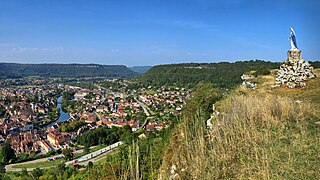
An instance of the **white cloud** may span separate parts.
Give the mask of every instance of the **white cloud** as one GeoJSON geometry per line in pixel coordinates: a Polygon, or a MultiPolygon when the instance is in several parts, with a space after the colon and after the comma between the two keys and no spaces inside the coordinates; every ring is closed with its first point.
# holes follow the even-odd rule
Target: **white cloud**
{"type": "Polygon", "coordinates": [[[14,47],[13,49],[12,47],[12,52],[17,53],[35,52],[53,52],[64,51],[64,47],[49,47],[45,48],[33,47],[14,47]]]}

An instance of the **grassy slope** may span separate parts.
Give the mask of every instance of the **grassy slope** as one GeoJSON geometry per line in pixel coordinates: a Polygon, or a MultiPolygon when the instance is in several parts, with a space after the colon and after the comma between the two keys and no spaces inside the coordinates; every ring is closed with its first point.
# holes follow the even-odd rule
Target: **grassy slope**
{"type": "MultiPolygon", "coordinates": [[[[269,87],[275,82],[275,75],[270,75],[272,76],[260,76],[254,80],[258,85],[258,89],[254,90],[256,91],[244,90],[242,87],[237,90],[242,91],[248,93],[255,94],[259,94],[263,95],[266,94],[270,94],[282,96],[291,98],[297,100],[308,101],[313,103],[314,105],[319,106],[320,104],[320,94],[319,96],[320,88],[320,82],[319,78],[315,79],[312,79],[306,82],[307,86],[306,88],[299,88],[289,89],[283,86],[279,88],[273,88],[269,87]]],[[[320,77],[320,69],[316,69],[315,72],[318,77],[320,77]]]]}
{"type": "Polygon", "coordinates": [[[274,76],[264,76],[254,80],[259,83],[256,90],[245,89],[240,87],[230,96],[216,104],[218,112],[221,112],[219,116],[212,116],[211,121],[215,127],[213,131],[208,131],[204,124],[206,120],[202,118],[202,114],[200,110],[193,115],[188,115],[184,117],[182,122],[177,129],[171,140],[164,157],[160,175],[161,179],[167,179],[173,174],[170,172],[173,165],[177,167],[176,173],[178,179],[227,179],[231,178],[242,179],[317,179],[320,174],[319,156],[320,142],[319,126],[315,125],[315,122],[320,120],[319,100],[320,98],[320,79],[314,79],[307,82],[308,87],[303,89],[269,88],[274,81],[274,76]],[[297,100],[303,101],[299,104],[297,100]]]}
{"type": "Polygon", "coordinates": [[[57,165],[62,163],[66,161],[62,159],[61,161],[61,159],[59,160],[47,161],[34,163],[26,164],[22,164],[11,166],[14,168],[38,168],[49,167],[53,167],[57,166],[57,165]]]}

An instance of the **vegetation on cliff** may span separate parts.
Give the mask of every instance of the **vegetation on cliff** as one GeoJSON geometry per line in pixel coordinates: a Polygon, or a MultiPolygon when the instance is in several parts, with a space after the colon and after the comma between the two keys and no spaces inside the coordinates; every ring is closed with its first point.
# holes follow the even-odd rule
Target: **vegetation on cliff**
{"type": "Polygon", "coordinates": [[[258,60],[254,61],[249,61],[241,62],[241,61],[233,63],[226,62],[216,63],[190,63],[178,64],[160,65],[152,67],[151,69],[140,77],[140,81],[147,86],[159,86],[166,85],[170,86],[189,87],[193,87],[199,83],[199,82],[212,83],[217,87],[222,88],[231,88],[236,86],[242,82],[240,77],[244,72],[254,70],[264,70],[273,69],[279,67],[279,63],[268,62],[258,60]]]}
{"type": "Polygon", "coordinates": [[[206,127],[207,119],[202,109],[198,108],[194,114],[185,115],[173,134],[165,153],[160,173],[161,180],[173,177],[177,179],[317,179],[319,166],[318,151],[320,147],[319,136],[319,126],[314,123],[320,120],[319,107],[319,95],[320,79],[314,79],[307,82],[308,87],[303,89],[271,88],[271,84],[274,80],[274,76],[261,76],[255,81],[259,83],[256,90],[239,88],[221,101],[216,103],[216,108],[219,113],[215,112],[210,119],[212,126],[211,130],[206,127]]]}
{"type": "MultiPolygon", "coordinates": [[[[226,88],[230,89],[235,87],[242,83],[241,76],[244,73],[250,71],[256,71],[256,75],[267,75],[270,69],[275,69],[280,67],[280,63],[258,60],[250,61],[240,61],[232,63],[227,62],[213,63],[190,63],[176,64],[158,65],[153,67],[148,71],[139,77],[139,81],[146,86],[157,86],[159,87],[164,85],[171,86],[186,87],[190,88],[196,86],[200,82],[209,83],[213,83],[215,87],[220,88],[226,88]]],[[[312,66],[316,68],[320,68],[320,62],[319,61],[315,62],[310,62],[312,66]]]]}

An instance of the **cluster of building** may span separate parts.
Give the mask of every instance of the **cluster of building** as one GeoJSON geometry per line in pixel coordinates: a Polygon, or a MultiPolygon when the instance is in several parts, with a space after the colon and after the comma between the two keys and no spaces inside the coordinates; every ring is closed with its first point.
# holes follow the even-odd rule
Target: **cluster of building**
{"type": "Polygon", "coordinates": [[[47,130],[38,130],[36,129],[28,131],[16,133],[8,134],[6,137],[10,142],[13,149],[15,150],[16,154],[23,153],[28,153],[32,151],[42,154],[44,154],[50,151],[67,147],[67,145],[71,140],[71,139],[76,137],[74,133],[64,133],[54,130],[54,128],[50,128],[47,130]]]}
{"type": "MultiPolygon", "coordinates": [[[[179,115],[185,101],[190,95],[190,90],[177,88],[171,88],[163,87],[158,89],[152,90],[153,93],[145,93],[153,88],[149,87],[145,88],[131,89],[127,91],[120,91],[114,92],[112,88],[98,88],[94,90],[68,85],[48,86],[50,85],[28,88],[18,88],[14,87],[0,88],[0,107],[2,107],[4,113],[0,118],[0,144],[8,138],[14,150],[18,153],[34,151],[44,153],[54,150],[68,147],[69,142],[85,132],[102,126],[115,127],[131,126],[133,132],[143,127],[148,131],[159,130],[169,127],[171,123],[170,117],[179,115]],[[70,117],[66,122],[56,123],[45,130],[35,124],[48,116],[52,109],[57,107],[57,94],[62,91],[74,92],[73,98],[67,102],[63,107],[68,110],[70,117]],[[76,121],[83,122],[75,129],[62,132],[61,127],[67,123],[72,123],[76,121]],[[71,108],[67,108],[73,104],[71,108]]],[[[120,85],[125,87],[127,82],[120,85]]]]}
{"type": "Polygon", "coordinates": [[[52,109],[56,107],[56,101],[54,96],[57,92],[54,86],[22,87],[14,87],[4,87],[0,88],[0,144],[7,139],[10,140],[12,146],[14,150],[18,153],[24,152],[37,151],[41,150],[42,145],[40,143],[44,136],[44,131],[40,131],[35,124],[39,124],[40,122],[45,121],[48,117],[50,113],[53,114],[52,109]]]}
{"type": "Polygon", "coordinates": [[[191,91],[184,88],[172,88],[163,86],[163,87],[149,91],[153,88],[149,86],[148,88],[141,88],[139,92],[141,92],[139,95],[139,100],[146,105],[149,110],[150,110],[151,114],[155,116],[145,127],[147,131],[160,130],[169,127],[172,121],[171,117],[179,116],[187,98],[189,98],[191,91]]]}
{"type": "Polygon", "coordinates": [[[128,125],[132,128],[133,132],[139,128],[139,122],[141,117],[144,116],[143,111],[140,104],[131,97],[126,95],[122,93],[114,92],[106,89],[94,90],[90,90],[79,88],[81,87],[66,86],[66,89],[71,90],[76,90],[73,101],[78,101],[82,103],[84,108],[79,111],[70,113],[71,117],[73,117],[73,120],[84,120],[87,124],[79,129],[87,129],[94,128],[97,126],[104,126],[113,127],[111,126],[122,127],[128,125]],[[91,128],[84,128],[89,127],[91,128]]]}
{"type": "MultiPolygon", "coordinates": [[[[164,86],[154,91],[156,92],[152,94],[148,93],[142,93],[139,95],[139,99],[155,112],[159,113],[160,116],[169,115],[167,114],[179,115],[182,109],[185,104],[186,99],[190,97],[190,95],[191,91],[184,88],[176,88],[164,87],[164,86]]],[[[141,92],[145,92],[143,88],[141,92]]]]}

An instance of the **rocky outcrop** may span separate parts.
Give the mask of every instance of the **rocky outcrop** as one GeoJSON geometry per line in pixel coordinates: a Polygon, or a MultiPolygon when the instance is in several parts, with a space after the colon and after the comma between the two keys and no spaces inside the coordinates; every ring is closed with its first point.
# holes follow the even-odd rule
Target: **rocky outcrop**
{"type": "Polygon", "coordinates": [[[292,49],[288,51],[288,59],[281,65],[279,71],[278,69],[276,80],[276,86],[285,85],[290,88],[300,87],[304,87],[306,86],[305,82],[306,80],[311,78],[315,78],[316,76],[313,72],[313,67],[306,61],[301,58],[301,51],[297,49],[292,49]]]}
{"type": "Polygon", "coordinates": [[[243,81],[242,85],[246,88],[253,89],[257,88],[256,87],[256,84],[249,81],[255,78],[257,76],[248,74],[243,74],[241,77],[241,78],[243,81]]]}

